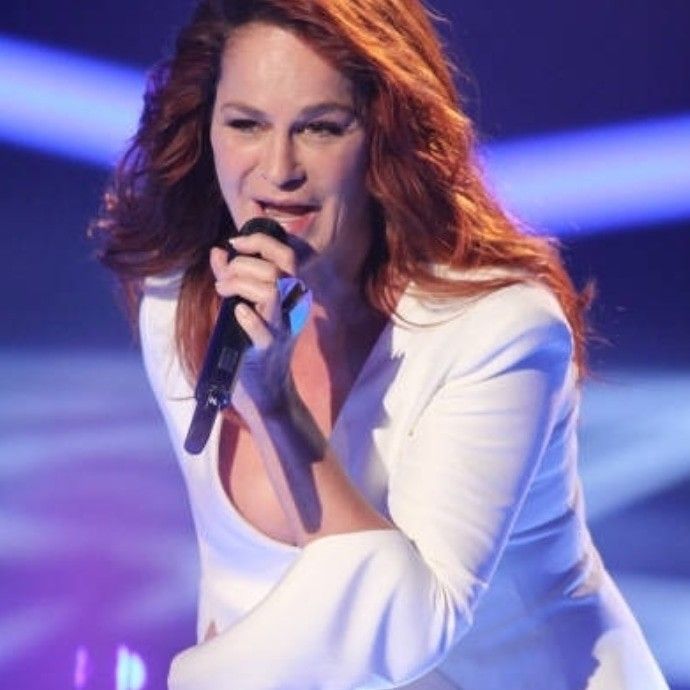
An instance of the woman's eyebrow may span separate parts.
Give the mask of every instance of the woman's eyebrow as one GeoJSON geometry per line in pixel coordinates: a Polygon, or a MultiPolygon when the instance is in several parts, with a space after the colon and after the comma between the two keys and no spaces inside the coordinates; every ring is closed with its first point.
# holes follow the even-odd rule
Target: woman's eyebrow
{"type": "MultiPolygon", "coordinates": [[[[299,117],[304,118],[311,118],[320,116],[335,111],[343,112],[349,115],[354,115],[354,108],[348,103],[336,101],[324,101],[313,105],[307,106],[300,111],[299,117]]],[[[228,109],[237,111],[249,117],[256,119],[267,119],[266,113],[245,103],[238,101],[226,101],[220,105],[220,112],[228,109]]]]}
{"type": "Polygon", "coordinates": [[[257,119],[265,119],[265,113],[244,103],[233,101],[227,101],[221,104],[220,109],[221,112],[228,109],[238,111],[250,117],[257,119]]]}
{"type": "Polygon", "coordinates": [[[316,117],[335,111],[340,111],[349,115],[354,113],[353,107],[349,104],[336,101],[328,101],[305,107],[300,113],[302,117],[316,117]]]}

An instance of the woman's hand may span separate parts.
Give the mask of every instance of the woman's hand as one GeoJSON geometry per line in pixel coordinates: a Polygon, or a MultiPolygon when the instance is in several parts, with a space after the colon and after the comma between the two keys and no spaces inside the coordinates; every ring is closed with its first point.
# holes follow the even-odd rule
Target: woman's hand
{"type": "Polygon", "coordinates": [[[264,415],[284,406],[294,390],[290,373],[290,361],[294,345],[294,338],[283,316],[278,280],[283,277],[295,275],[297,266],[295,254],[292,248],[263,233],[234,237],[231,245],[239,254],[227,262],[228,252],[218,248],[211,249],[210,264],[216,279],[216,291],[223,297],[240,296],[254,306],[239,304],[235,310],[236,319],[254,345],[245,353],[232,399],[233,406],[251,427],[252,415],[264,415]]]}

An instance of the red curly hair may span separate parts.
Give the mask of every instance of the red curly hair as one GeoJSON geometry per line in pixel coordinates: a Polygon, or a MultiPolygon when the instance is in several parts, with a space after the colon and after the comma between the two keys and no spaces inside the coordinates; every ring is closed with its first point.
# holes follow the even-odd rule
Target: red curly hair
{"type": "Polygon", "coordinates": [[[180,31],[172,57],[156,66],[151,74],[139,127],[104,196],[101,213],[91,226],[105,239],[99,258],[118,274],[124,286],[132,314],[136,313],[143,277],[178,270],[184,271],[176,319],[176,342],[183,364],[192,379],[200,368],[219,302],[208,262],[208,251],[237,231],[223,201],[215,175],[208,134],[223,49],[236,28],[254,21],[270,22],[295,32],[335,65],[352,81],[357,109],[369,132],[370,160],[366,183],[374,205],[374,229],[372,247],[362,273],[362,286],[372,305],[391,312],[394,292],[411,280],[425,294],[438,297],[479,295],[524,280],[543,282],[557,296],[574,335],[575,360],[582,374],[585,367],[585,311],[591,291],[577,294],[552,241],[523,232],[489,193],[474,155],[475,141],[473,125],[460,107],[451,67],[433,27],[431,15],[418,0],[200,0],[188,25],[180,31]],[[478,281],[441,276],[433,267],[440,265],[461,269],[499,266],[510,270],[499,277],[478,281]]]}

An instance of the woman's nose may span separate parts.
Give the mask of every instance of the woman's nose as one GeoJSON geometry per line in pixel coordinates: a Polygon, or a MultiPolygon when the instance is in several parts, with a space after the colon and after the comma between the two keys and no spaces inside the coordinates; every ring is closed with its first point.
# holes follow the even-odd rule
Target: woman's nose
{"type": "Polygon", "coordinates": [[[260,175],[278,189],[289,190],[300,186],[306,178],[304,169],[297,159],[295,145],[290,135],[282,135],[276,132],[268,139],[261,164],[260,175]]]}

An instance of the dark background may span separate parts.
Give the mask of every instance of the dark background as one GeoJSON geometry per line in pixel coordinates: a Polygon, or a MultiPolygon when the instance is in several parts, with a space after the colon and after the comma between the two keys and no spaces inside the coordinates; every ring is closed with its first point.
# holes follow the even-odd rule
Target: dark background
{"type": "MultiPolygon", "coordinates": [[[[112,688],[112,680],[99,672],[120,642],[132,644],[147,660],[151,688],[162,687],[170,654],[193,641],[193,570],[178,590],[173,589],[181,555],[194,560],[186,503],[162,429],[137,363],[136,348],[108,275],[93,261],[84,230],[97,208],[108,170],[0,142],[2,249],[0,347],[5,443],[0,440],[0,508],[10,515],[0,536],[13,545],[0,562],[0,673],[9,688],[67,688],[77,643],[87,647],[95,668],[89,687],[112,688]],[[94,396],[64,422],[77,430],[89,424],[97,437],[116,413],[130,421],[150,420],[151,455],[160,464],[129,465],[123,481],[120,460],[111,448],[76,464],[18,465],[42,431],[59,427],[60,413],[38,413],[25,399],[57,400],[59,410],[72,409],[63,396],[77,390],[94,396]],[[130,537],[139,529],[157,538],[173,529],[180,540],[152,566],[172,601],[183,601],[135,628],[134,619],[111,625],[118,612],[99,613],[103,600],[119,601],[123,581],[158,592],[139,552],[123,565],[110,551],[108,529],[117,522],[130,537]],[[34,537],[62,519],[74,528],[90,522],[88,545],[76,558],[71,541],[58,556],[35,562],[51,552],[51,540],[34,537]],[[74,603],[75,622],[41,637],[29,621],[32,615],[47,616],[60,596],[74,603]],[[136,507],[118,503],[117,521],[103,506],[104,485],[137,499],[136,507]],[[120,386],[139,395],[134,405],[119,405],[114,397],[120,386]],[[44,613],[31,614],[36,601],[45,605],[44,613]],[[27,405],[22,424],[16,410],[27,405]],[[129,363],[119,374],[117,361],[129,363]]],[[[592,404],[612,425],[602,429],[593,418],[583,426],[585,451],[596,456],[598,438],[614,436],[634,450],[638,431],[651,446],[649,478],[652,483],[673,463],[660,461],[673,439],[683,455],[674,460],[674,477],[592,525],[610,569],[633,585],[654,578],[656,599],[640,599],[640,609],[659,614],[670,591],[679,609],[663,609],[671,630],[683,615],[690,620],[688,596],[690,491],[688,388],[678,386],[690,375],[690,218],[672,223],[648,224],[562,239],[565,259],[578,286],[593,277],[599,289],[591,320],[597,336],[592,345],[592,404]],[[601,381],[632,381],[631,393],[607,398],[601,381]],[[653,398],[666,385],[677,385],[671,397],[653,398]]],[[[484,142],[690,113],[690,3],[685,0],[582,0],[576,3],[445,0],[434,5],[450,22],[440,27],[460,66],[463,97],[484,142]]],[[[189,10],[190,2],[4,0],[0,14],[0,33],[143,69],[160,58],[189,10]]],[[[690,653],[690,628],[684,640],[668,640],[658,615],[641,621],[675,688],[690,688],[690,667],[681,665],[679,643],[690,653]]],[[[625,493],[626,477],[640,467],[622,469],[618,487],[625,493]]],[[[77,457],[69,441],[64,457],[77,457]]],[[[46,127],[50,127],[50,106],[46,106],[46,127]]]]}

